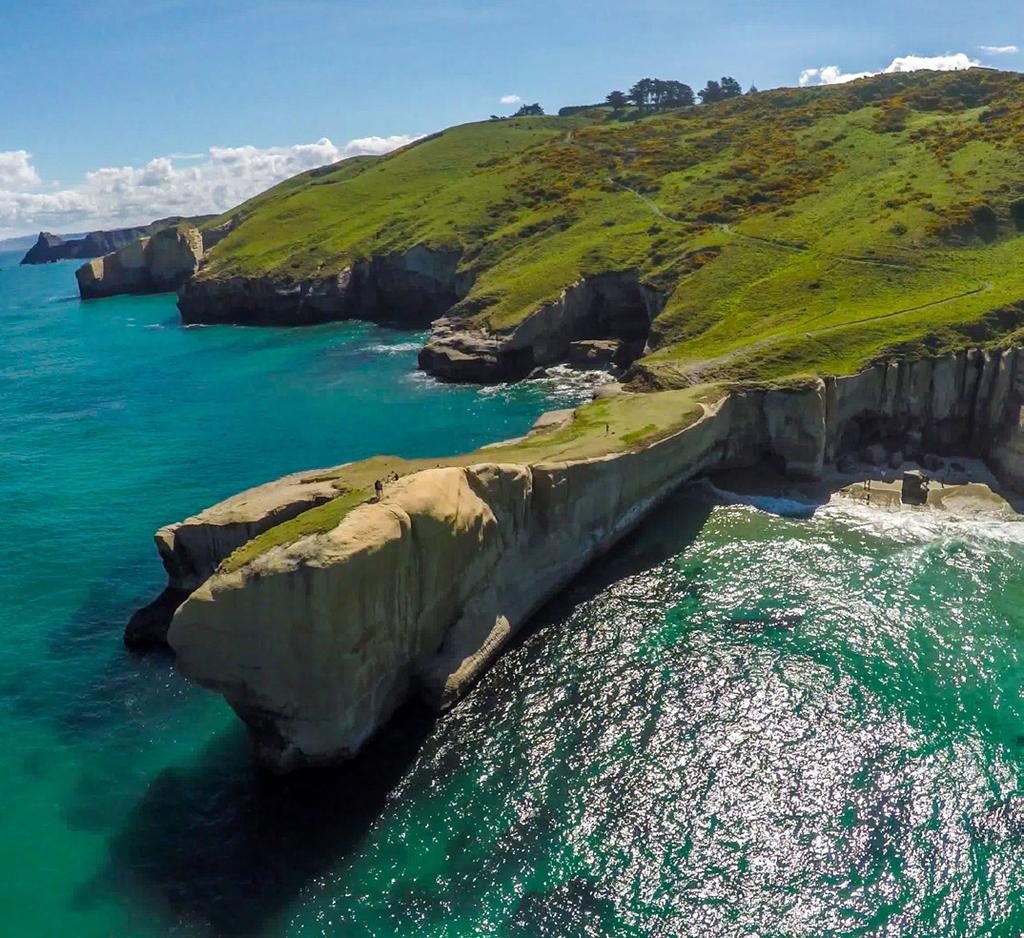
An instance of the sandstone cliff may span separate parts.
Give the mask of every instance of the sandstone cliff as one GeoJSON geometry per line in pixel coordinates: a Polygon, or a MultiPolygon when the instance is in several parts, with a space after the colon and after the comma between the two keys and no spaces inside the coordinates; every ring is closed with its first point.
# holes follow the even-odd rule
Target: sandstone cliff
{"type": "Polygon", "coordinates": [[[192,225],[183,224],[156,232],[152,237],[138,238],[115,252],[90,261],[75,272],[81,298],[88,299],[130,293],[157,293],[177,290],[195,273],[203,256],[203,238],[198,229],[192,225]]]}
{"type": "Polygon", "coordinates": [[[167,587],[156,600],[136,612],[127,625],[124,637],[127,647],[137,650],[166,642],[167,630],[174,612],[189,594],[213,574],[221,560],[237,548],[259,534],[311,508],[337,497],[340,493],[337,481],[324,470],[294,474],[240,493],[185,520],[162,527],[155,534],[156,547],[168,577],[167,587]]]}
{"type": "Polygon", "coordinates": [[[536,367],[574,359],[586,363],[625,367],[644,353],[652,322],[664,305],[665,296],[639,280],[635,271],[619,271],[584,278],[563,290],[557,299],[542,305],[517,325],[505,331],[487,331],[463,317],[445,317],[471,290],[473,278],[460,270],[461,253],[430,248],[421,244],[401,254],[385,254],[354,262],[338,274],[294,281],[275,277],[196,277],[183,284],[178,303],[184,323],[226,323],[303,325],[348,319],[359,319],[414,328],[432,327],[431,339],[419,355],[420,368],[444,380],[484,383],[519,380],[536,367]],[[579,344],[596,340],[608,341],[607,348],[580,348],[579,344]]]}
{"type": "Polygon", "coordinates": [[[172,620],[168,638],[184,673],[222,694],[251,729],[260,761],[278,771],[352,755],[414,690],[441,707],[458,698],[542,602],[641,519],[650,508],[684,479],[717,463],[729,422],[714,410],[688,430],[637,453],[568,463],[490,465],[424,470],[393,485],[382,501],[355,509],[335,529],[271,549],[236,572],[214,574],[185,601],[172,620]]]}
{"type": "Polygon", "coordinates": [[[1020,350],[971,351],[940,359],[879,364],[854,376],[810,381],[798,388],[733,390],[708,407],[697,422],[646,447],[587,459],[521,464],[485,463],[419,471],[390,486],[381,502],[359,506],[332,528],[272,546],[235,569],[220,562],[251,537],[339,494],[338,470],[296,475],[249,491],[156,534],[172,592],[147,640],[158,641],[172,612],[168,639],[185,674],[223,695],[251,730],[259,760],[278,771],[350,756],[411,693],[443,708],[459,697],[536,609],[597,555],[609,548],[678,485],[708,470],[755,465],[766,459],[794,477],[819,477],[827,460],[880,443],[912,455],[927,450],[982,455],[1007,484],[1024,489],[1024,372],[1020,350]]]}
{"type": "MultiPolygon", "coordinates": [[[[155,220],[147,225],[89,232],[81,238],[67,240],[57,235],[41,231],[36,243],[22,259],[21,264],[37,264],[69,259],[85,259],[99,257],[115,252],[142,237],[151,236],[162,230],[174,227],[185,221],[197,225],[213,217],[204,215],[187,218],[180,216],[171,216],[155,220]]],[[[210,229],[214,232],[220,229],[210,229]]]]}
{"type": "Polygon", "coordinates": [[[355,262],[336,275],[295,281],[272,277],[195,278],[182,287],[178,305],[184,323],[239,323],[263,325],[302,325],[349,319],[360,319],[423,329],[467,294],[472,281],[458,270],[461,254],[418,245],[403,253],[382,255],[355,262]]]}

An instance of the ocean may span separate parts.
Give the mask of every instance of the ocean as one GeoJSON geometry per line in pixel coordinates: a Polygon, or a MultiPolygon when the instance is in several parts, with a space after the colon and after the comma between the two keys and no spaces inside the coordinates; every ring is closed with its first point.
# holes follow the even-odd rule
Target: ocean
{"type": "Polygon", "coordinates": [[[0,933],[21,936],[692,936],[1016,935],[1024,931],[1024,525],[840,504],[795,518],[785,505],[723,500],[709,486],[690,486],[548,608],[461,704],[437,719],[410,706],[352,764],[278,779],[254,769],[242,727],[221,700],[176,676],[170,654],[131,656],[120,645],[124,622],[163,585],[151,533],[243,488],[292,472],[385,452],[405,456],[442,455],[523,433],[542,411],[579,402],[586,392],[570,375],[491,390],[441,385],[415,372],[419,336],[355,322],[307,329],[181,328],[171,295],[78,302],[71,263],[21,268],[18,254],[0,254],[0,774],[0,933]]]}

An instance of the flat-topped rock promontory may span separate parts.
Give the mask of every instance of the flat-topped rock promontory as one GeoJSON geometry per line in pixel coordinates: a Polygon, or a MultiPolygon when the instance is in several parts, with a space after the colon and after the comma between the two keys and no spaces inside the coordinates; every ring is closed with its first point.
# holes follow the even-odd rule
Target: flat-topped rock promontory
{"type": "Polygon", "coordinates": [[[593,106],[560,117],[526,116],[453,127],[383,157],[359,157],[297,176],[177,238],[180,315],[186,323],[309,325],[352,318],[429,331],[418,367],[446,381],[515,382],[561,361],[612,371],[619,383],[591,403],[539,423],[529,435],[461,456],[419,461],[386,457],[303,473],[240,494],[156,533],[168,580],[164,593],[134,617],[124,637],[133,648],[168,640],[184,673],[223,695],[249,727],[261,761],[278,772],[348,757],[410,696],[442,708],[457,700],[538,608],[679,486],[708,472],[769,466],[791,478],[816,479],[853,460],[913,473],[954,454],[981,458],[1008,489],[1024,487],[1024,264],[1024,77],[975,68],[958,74],[888,74],[832,87],[785,89],[740,96],[712,105],[640,113],[593,106]],[[399,476],[376,495],[375,481],[399,476]]]}
{"type": "Polygon", "coordinates": [[[173,227],[184,221],[200,224],[215,216],[199,216],[189,219],[179,216],[169,216],[144,225],[106,230],[92,231],[79,238],[65,238],[49,232],[40,232],[36,243],[23,257],[20,264],[36,264],[49,263],[60,260],[88,259],[109,254],[129,245],[140,238],[151,236],[164,229],[173,227]]]}
{"type": "Polygon", "coordinates": [[[767,465],[795,479],[819,479],[827,465],[876,450],[919,461],[932,452],[982,455],[1006,485],[1024,491],[1024,437],[1019,418],[1024,401],[1024,353],[1015,348],[993,353],[975,350],[937,359],[884,363],[847,378],[809,380],[773,389],[731,389],[712,386],[652,393],[618,393],[547,422],[525,438],[443,460],[406,461],[388,457],[295,475],[241,494],[156,534],[169,581],[166,592],[130,626],[125,639],[136,645],[168,640],[184,673],[223,695],[251,730],[259,760],[277,772],[352,756],[410,695],[442,708],[456,701],[539,607],[598,555],[608,550],[678,486],[706,472],[767,465]],[[372,481],[394,472],[400,477],[375,498],[372,481]]]}

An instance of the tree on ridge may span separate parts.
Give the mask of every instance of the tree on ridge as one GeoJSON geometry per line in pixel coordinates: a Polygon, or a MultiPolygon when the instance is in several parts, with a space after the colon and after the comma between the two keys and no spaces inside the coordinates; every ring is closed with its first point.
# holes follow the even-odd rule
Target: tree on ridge
{"type": "Polygon", "coordinates": [[[625,108],[629,100],[624,92],[618,90],[614,90],[607,95],[606,102],[612,107],[614,112],[620,112],[625,108]]]}
{"type": "Polygon", "coordinates": [[[704,88],[698,93],[703,104],[707,104],[737,96],[742,94],[742,88],[737,80],[728,76],[724,76],[719,81],[709,80],[704,88]]]}

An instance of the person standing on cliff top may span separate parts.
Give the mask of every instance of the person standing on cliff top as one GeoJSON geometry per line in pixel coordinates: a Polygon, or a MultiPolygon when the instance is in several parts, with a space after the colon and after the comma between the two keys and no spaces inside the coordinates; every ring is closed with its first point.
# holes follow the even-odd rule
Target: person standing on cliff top
{"type": "Polygon", "coordinates": [[[383,482],[379,479],[376,480],[374,486],[377,500],[379,501],[382,497],[383,493],[383,482]]]}

